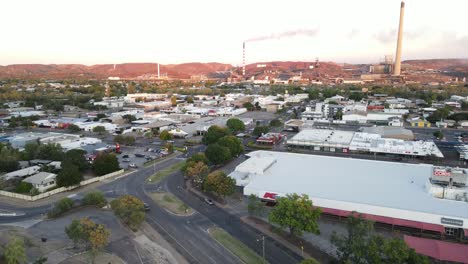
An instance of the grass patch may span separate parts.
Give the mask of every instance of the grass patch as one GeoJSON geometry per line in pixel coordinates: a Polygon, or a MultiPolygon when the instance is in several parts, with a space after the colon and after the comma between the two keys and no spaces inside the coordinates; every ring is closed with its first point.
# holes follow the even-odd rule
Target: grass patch
{"type": "Polygon", "coordinates": [[[165,209],[171,212],[172,213],[179,215],[189,215],[193,214],[193,210],[176,197],[172,194],[165,192],[159,192],[157,193],[150,193],[149,195],[153,200],[156,203],[165,209]]]}
{"type": "Polygon", "coordinates": [[[143,166],[146,167],[148,167],[164,159],[172,157],[178,154],[176,153],[178,152],[174,152],[164,157],[160,157],[153,160],[148,161],[144,162],[143,166]]]}
{"type": "Polygon", "coordinates": [[[266,145],[259,145],[252,142],[248,142],[247,145],[247,146],[251,148],[262,149],[272,149],[273,147],[274,146],[266,145]]]}
{"type": "Polygon", "coordinates": [[[262,258],[244,244],[238,240],[233,237],[221,228],[210,228],[208,231],[211,237],[213,238],[221,244],[235,255],[245,263],[250,264],[262,264],[263,262],[262,258]]]}
{"type": "Polygon", "coordinates": [[[185,147],[176,147],[175,145],[174,150],[176,150],[180,152],[185,153],[187,151],[185,147]]]}
{"type": "Polygon", "coordinates": [[[159,171],[155,174],[149,177],[147,181],[149,183],[155,183],[160,181],[169,175],[178,171],[184,166],[185,162],[183,161],[182,161],[169,166],[169,167],[159,171]]]}

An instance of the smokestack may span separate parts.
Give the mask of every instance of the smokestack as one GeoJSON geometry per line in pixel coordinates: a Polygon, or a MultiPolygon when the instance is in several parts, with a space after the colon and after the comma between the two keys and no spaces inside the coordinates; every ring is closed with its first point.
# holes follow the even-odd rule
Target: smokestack
{"type": "Polygon", "coordinates": [[[245,61],[245,42],[243,42],[243,62],[242,75],[245,76],[245,64],[246,66],[245,61]]]}
{"type": "Polygon", "coordinates": [[[157,76],[159,80],[160,78],[160,65],[158,62],[157,67],[157,76]]]}
{"type": "Polygon", "coordinates": [[[394,68],[394,75],[398,75],[397,76],[401,74],[401,56],[402,48],[403,28],[403,24],[404,12],[405,4],[402,0],[401,4],[399,26],[397,43],[396,56],[394,68]]]}

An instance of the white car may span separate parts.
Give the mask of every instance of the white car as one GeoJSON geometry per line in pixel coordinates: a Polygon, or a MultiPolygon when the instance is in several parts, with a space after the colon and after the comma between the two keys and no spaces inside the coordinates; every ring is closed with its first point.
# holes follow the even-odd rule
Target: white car
{"type": "Polygon", "coordinates": [[[137,168],[137,165],[134,163],[130,163],[129,166],[131,168],[137,168]]]}

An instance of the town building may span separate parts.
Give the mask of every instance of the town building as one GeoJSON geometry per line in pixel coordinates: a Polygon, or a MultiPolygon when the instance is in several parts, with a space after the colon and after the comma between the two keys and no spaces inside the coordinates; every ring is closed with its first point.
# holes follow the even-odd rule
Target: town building
{"type": "Polygon", "coordinates": [[[57,175],[52,173],[44,172],[39,172],[39,173],[32,176],[28,177],[22,181],[24,182],[32,184],[32,186],[40,192],[43,192],[47,190],[56,186],[56,179],[57,175]]]}
{"type": "Polygon", "coordinates": [[[294,193],[308,195],[313,202],[314,206],[321,208],[323,213],[341,216],[347,216],[354,212],[359,212],[364,218],[394,226],[409,227],[421,231],[433,232],[456,238],[468,237],[468,200],[462,200],[458,201],[441,198],[434,192],[438,184],[432,182],[432,178],[437,172],[438,168],[430,164],[414,164],[343,158],[326,156],[267,151],[255,151],[248,154],[249,158],[238,166],[229,176],[236,180],[236,185],[243,187],[244,196],[254,195],[266,201],[274,201],[278,198],[294,193]]]}

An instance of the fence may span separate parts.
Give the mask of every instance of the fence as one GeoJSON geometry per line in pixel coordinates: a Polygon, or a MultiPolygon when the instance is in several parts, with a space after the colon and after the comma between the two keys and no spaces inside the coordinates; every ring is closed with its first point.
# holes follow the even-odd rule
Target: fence
{"type": "Polygon", "coordinates": [[[20,199],[28,201],[34,201],[48,197],[55,194],[63,192],[72,190],[81,186],[84,186],[89,184],[107,179],[118,175],[123,173],[125,171],[122,169],[118,171],[117,171],[98,177],[96,177],[80,182],[80,184],[75,186],[66,187],[62,187],[43,193],[33,196],[3,191],[0,191],[0,195],[13,198],[20,199]]]}

